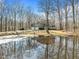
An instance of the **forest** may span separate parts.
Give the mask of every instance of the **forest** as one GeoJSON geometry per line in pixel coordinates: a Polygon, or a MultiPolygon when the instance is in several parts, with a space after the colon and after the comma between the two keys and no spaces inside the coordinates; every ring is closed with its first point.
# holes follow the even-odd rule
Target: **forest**
{"type": "Polygon", "coordinates": [[[33,26],[39,25],[36,27],[46,27],[47,30],[49,27],[56,27],[53,29],[57,30],[61,30],[73,32],[78,32],[79,26],[79,22],[78,17],[79,19],[78,15],[79,17],[79,1],[77,0],[48,0],[42,1],[44,0],[38,0],[37,4],[37,8],[38,10],[35,14],[34,10],[36,10],[30,7],[31,6],[24,7],[24,6],[21,2],[21,0],[17,1],[19,0],[14,0],[14,3],[6,3],[6,0],[0,0],[0,32],[11,31],[22,30],[20,29],[27,30],[31,30],[33,26]]]}

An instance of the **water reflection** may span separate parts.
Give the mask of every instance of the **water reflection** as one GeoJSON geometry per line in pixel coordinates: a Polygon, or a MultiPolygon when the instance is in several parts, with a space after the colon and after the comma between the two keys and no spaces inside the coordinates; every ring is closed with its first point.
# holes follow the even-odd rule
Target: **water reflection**
{"type": "Polygon", "coordinates": [[[79,50],[79,46],[78,42],[79,44],[78,37],[62,37],[56,36],[52,36],[50,37],[33,37],[35,38],[27,37],[28,38],[24,37],[19,37],[21,38],[18,37],[13,39],[13,41],[8,42],[0,44],[0,59],[72,59],[73,58],[78,59],[79,57],[78,50],[79,52],[78,48],[79,50]],[[14,40],[15,39],[17,40],[14,40]]]}

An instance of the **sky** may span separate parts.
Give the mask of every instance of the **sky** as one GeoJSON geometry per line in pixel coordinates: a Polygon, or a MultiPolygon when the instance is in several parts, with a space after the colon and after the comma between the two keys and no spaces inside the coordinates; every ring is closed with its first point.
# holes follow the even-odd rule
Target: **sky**
{"type": "MultiPolygon", "coordinates": [[[[38,6],[38,0],[18,0],[16,1],[21,1],[19,2],[23,4],[22,5],[26,8],[26,7],[30,7],[34,12],[38,12],[37,6],[38,8],[37,4],[38,6]]],[[[14,3],[15,3],[16,0],[7,0],[4,2],[11,5],[10,6],[14,3]]]]}
{"type": "Polygon", "coordinates": [[[30,7],[34,10],[33,11],[37,12],[38,11],[37,6],[38,8],[37,4],[38,6],[38,0],[23,0],[24,5],[28,7],[30,7]]]}
{"type": "MultiPolygon", "coordinates": [[[[5,0],[7,4],[11,4],[16,2],[14,1],[20,1],[23,5],[25,7],[31,7],[29,8],[33,9],[34,12],[38,12],[38,1],[40,0],[5,0]]],[[[64,0],[61,0],[62,3],[64,0]]]]}
{"type": "MultiPolygon", "coordinates": [[[[8,6],[12,6],[13,2],[14,4],[15,2],[16,1],[19,3],[18,1],[20,1],[20,2],[25,8],[30,7],[34,13],[38,13],[39,9],[38,11],[38,2],[39,0],[5,0],[6,5],[7,4],[11,4],[8,6]]],[[[61,0],[61,3],[64,4],[63,1],[65,0],[61,0]]]]}

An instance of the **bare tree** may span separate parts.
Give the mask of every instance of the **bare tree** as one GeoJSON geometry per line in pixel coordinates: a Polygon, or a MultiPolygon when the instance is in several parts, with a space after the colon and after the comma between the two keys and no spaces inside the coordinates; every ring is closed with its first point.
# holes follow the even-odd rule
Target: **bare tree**
{"type": "Polygon", "coordinates": [[[28,29],[31,29],[31,25],[33,14],[32,9],[29,7],[28,6],[27,13],[27,17],[28,29]]]}
{"type": "Polygon", "coordinates": [[[1,12],[0,17],[0,30],[2,33],[2,24],[3,14],[3,10],[4,6],[2,5],[4,5],[3,1],[0,1],[0,14],[1,12]]]}
{"type": "Polygon", "coordinates": [[[57,0],[57,10],[59,18],[59,20],[60,30],[62,30],[63,29],[62,24],[62,19],[61,15],[61,11],[60,7],[61,9],[60,5],[61,7],[60,0],[57,0]]]}
{"type": "Polygon", "coordinates": [[[7,15],[5,18],[5,31],[7,31],[7,24],[8,26],[7,21],[7,15]]]}
{"type": "Polygon", "coordinates": [[[53,0],[44,0],[46,1],[40,0],[39,3],[39,9],[45,14],[46,22],[46,29],[47,33],[49,33],[48,28],[49,30],[49,16],[53,10],[53,0]]]}
{"type": "Polygon", "coordinates": [[[23,18],[25,14],[24,11],[23,6],[22,5],[18,5],[19,9],[18,11],[19,17],[18,15],[19,21],[17,22],[19,22],[18,26],[20,27],[17,29],[22,29],[23,31],[24,27],[24,18],[23,18]]]}
{"type": "Polygon", "coordinates": [[[75,20],[76,24],[76,26],[75,24],[77,31],[78,29],[78,12],[79,8],[78,10],[79,5],[78,7],[79,1],[79,0],[76,0],[75,12],[75,18],[76,22],[75,20]]]}
{"type": "Polygon", "coordinates": [[[72,8],[73,18],[73,29],[75,33],[75,0],[70,0],[72,8]]]}
{"type": "Polygon", "coordinates": [[[68,30],[68,6],[67,8],[68,4],[68,0],[66,0],[65,3],[65,28],[67,32],[68,30]]]}
{"type": "Polygon", "coordinates": [[[2,33],[2,22],[3,16],[1,14],[0,21],[0,30],[2,33]]]}

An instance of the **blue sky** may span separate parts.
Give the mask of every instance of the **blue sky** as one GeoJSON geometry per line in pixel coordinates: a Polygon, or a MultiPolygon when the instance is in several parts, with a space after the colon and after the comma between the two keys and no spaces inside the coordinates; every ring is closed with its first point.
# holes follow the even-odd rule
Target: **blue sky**
{"type": "MultiPolygon", "coordinates": [[[[27,7],[31,7],[29,8],[33,9],[34,12],[37,12],[39,10],[37,9],[38,5],[37,7],[38,3],[37,4],[38,0],[18,0],[16,1],[21,1],[19,2],[23,4],[22,5],[26,8],[27,7]]],[[[7,4],[10,4],[10,6],[14,3],[15,3],[16,0],[5,0],[7,4]]]]}
{"type": "MultiPolygon", "coordinates": [[[[20,1],[21,4],[22,2],[22,4],[26,9],[26,7],[30,7],[35,13],[38,13],[38,2],[39,0],[5,0],[6,3],[11,5],[8,6],[11,6],[14,2],[15,4],[15,1],[17,1],[17,2],[20,1]]],[[[62,1],[66,1],[64,0],[60,0],[63,5],[65,3],[62,1]]]]}
{"type": "Polygon", "coordinates": [[[31,7],[33,10],[33,11],[37,12],[39,10],[37,9],[38,5],[37,7],[38,3],[37,4],[38,0],[22,0],[23,4],[27,7],[31,7]]]}

